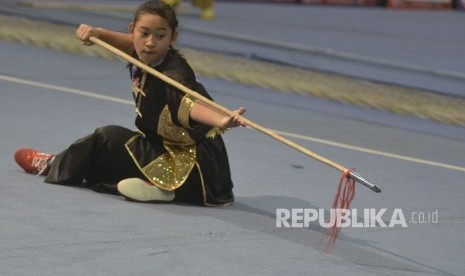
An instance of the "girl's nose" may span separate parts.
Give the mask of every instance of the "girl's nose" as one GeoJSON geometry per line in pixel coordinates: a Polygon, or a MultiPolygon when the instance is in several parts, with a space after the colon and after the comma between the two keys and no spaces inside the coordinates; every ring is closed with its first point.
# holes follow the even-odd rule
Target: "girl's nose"
{"type": "Polygon", "coordinates": [[[146,45],[149,46],[153,47],[154,46],[156,45],[154,36],[150,35],[147,39],[146,41],[146,45]]]}

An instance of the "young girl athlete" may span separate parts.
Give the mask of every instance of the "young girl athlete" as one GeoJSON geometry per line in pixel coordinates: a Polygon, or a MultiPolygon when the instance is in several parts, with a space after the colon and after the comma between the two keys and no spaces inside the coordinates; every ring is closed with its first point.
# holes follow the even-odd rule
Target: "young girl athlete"
{"type": "MultiPolygon", "coordinates": [[[[226,206],[234,201],[230,171],[226,150],[221,135],[216,135],[226,129],[246,124],[240,116],[246,111],[243,107],[235,110],[231,116],[226,116],[199,103],[194,99],[129,63],[129,69],[133,87],[132,92],[135,103],[136,115],[135,124],[138,130],[134,131],[118,126],[107,126],[96,129],[94,133],[76,141],[67,149],[57,155],[42,153],[32,149],[21,149],[15,152],[15,160],[26,172],[46,175],[45,182],[68,185],[79,185],[83,184],[96,191],[122,195],[128,199],[142,202],[161,201],[178,201],[211,206],[226,206]]],[[[86,45],[93,45],[88,39],[92,36],[97,37],[137,58],[141,61],[208,98],[212,99],[201,84],[197,82],[193,71],[186,61],[172,45],[176,39],[178,22],[173,8],[162,1],[150,1],[141,5],[135,13],[134,22],[129,25],[129,34],[121,33],[82,24],[76,31],[77,37],[86,45]]]]}

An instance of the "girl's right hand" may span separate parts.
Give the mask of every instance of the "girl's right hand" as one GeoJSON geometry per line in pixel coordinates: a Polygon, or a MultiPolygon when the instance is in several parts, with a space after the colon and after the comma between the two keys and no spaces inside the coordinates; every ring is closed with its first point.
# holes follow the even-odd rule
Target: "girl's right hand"
{"type": "Polygon", "coordinates": [[[83,42],[83,45],[88,46],[95,44],[88,40],[91,36],[98,37],[99,37],[99,33],[98,29],[92,26],[84,24],[82,24],[77,28],[76,33],[77,38],[83,42]]]}

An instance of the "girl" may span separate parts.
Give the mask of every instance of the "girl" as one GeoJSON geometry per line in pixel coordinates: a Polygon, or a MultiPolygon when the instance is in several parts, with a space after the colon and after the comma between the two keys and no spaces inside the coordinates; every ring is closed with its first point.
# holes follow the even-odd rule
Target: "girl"
{"type": "MultiPolygon", "coordinates": [[[[132,92],[135,103],[136,115],[135,124],[138,130],[134,131],[118,126],[107,126],[96,129],[94,133],[76,141],[67,149],[55,156],[30,149],[20,149],[15,154],[16,162],[27,172],[46,175],[45,182],[58,184],[73,185],[84,183],[88,187],[97,191],[115,194],[119,193],[128,199],[142,202],[159,201],[177,201],[214,206],[226,206],[234,201],[230,171],[226,150],[220,134],[226,129],[246,124],[240,116],[246,111],[242,106],[230,116],[226,116],[205,106],[188,96],[149,74],[130,64],[128,65],[133,86],[132,92]]],[[[150,1],[141,5],[136,12],[134,20],[129,26],[129,35],[86,25],[81,25],[76,32],[77,37],[86,45],[92,45],[88,38],[95,36],[118,48],[131,54],[141,61],[190,88],[211,99],[202,85],[196,81],[195,74],[184,58],[172,46],[178,35],[177,29],[178,23],[173,8],[161,1],[150,1]]]]}

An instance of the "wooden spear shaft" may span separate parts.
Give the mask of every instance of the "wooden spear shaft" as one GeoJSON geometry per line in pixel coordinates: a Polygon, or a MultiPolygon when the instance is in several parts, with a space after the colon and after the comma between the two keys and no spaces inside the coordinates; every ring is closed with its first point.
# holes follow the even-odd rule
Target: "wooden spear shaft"
{"type": "MultiPolygon", "coordinates": [[[[209,107],[219,111],[227,115],[231,115],[234,112],[214,102],[176,81],[163,74],[120,50],[95,37],[90,37],[90,41],[108,50],[118,56],[142,69],[165,82],[183,92],[191,96],[199,101],[203,104],[209,107]]],[[[310,157],[334,168],[342,172],[348,171],[348,169],[341,165],[328,159],[309,150],[289,140],[266,128],[252,121],[242,117],[245,123],[252,128],[263,133],[296,150],[310,157]]]]}

